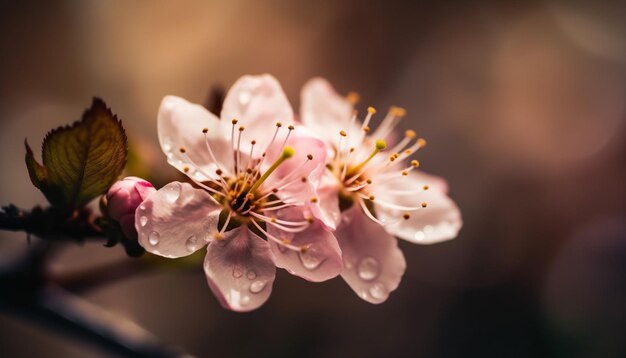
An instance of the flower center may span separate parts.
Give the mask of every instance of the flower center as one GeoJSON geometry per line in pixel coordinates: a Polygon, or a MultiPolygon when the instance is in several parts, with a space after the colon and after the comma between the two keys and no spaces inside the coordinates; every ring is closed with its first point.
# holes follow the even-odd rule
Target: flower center
{"type": "Polygon", "coordinates": [[[280,210],[303,204],[290,196],[286,189],[295,184],[307,179],[296,176],[300,168],[314,158],[309,153],[299,167],[280,179],[273,178],[271,182],[274,187],[268,188],[267,184],[279,167],[296,155],[295,150],[286,144],[291,133],[295,128],[291,125],[287,127],[287,133],[280,144],[276,143],[282,124],[277,122],[273,137],[261,155],[255,152],[257,145],[256,139],[250,142],[250,149],[248,153],[242,153],[242,143],[245,126],[237,126],[238,121],[233,118],[231,131],[232,167],[222,168],[211,146],[211,141],[208,136],[209,128],[202,129],[207,150],[212,162],[217,168],[214,173],[207,173],[205,168],[195,164],[185,148],[179,148],[183,158],[189,166],[183,167],[183,171],[199,186],[209,192],[213,201],[222,207],[218,224],[219,232],[213,234],[215,239],[221,239],[225,231],[244,225],[261,237],[275,242],[288,249],[302,251],[307,248],[292,245],[289,236],[281,237],[270,233],[268,226],[276,228],[282,233],[295,233],[305,230],[312,222],[311,218],[284,219],[279,217],[280,210]],[[266,170],[262,169],[269,150],[280,145],[280,154],[266,170]]]}
{"type": "MultiPolygon", "coordinates": [[[[368,216],[375,221],[380,222],[376,217],[374,203],[396,209],[401,212],[400,219],[409,219],[409,212],[426,206],[426,202],[413,206],[401,206],[379,200],[376,196],[388,197],[396,193],[388,189],[381,192],[379,184],[391,180],[408,176],[409,172],[418,167],[420,163],[416,160],[412,160],[408,166],[401,166],[409,157],[426,144],[425,140],[421,138],[415,139],[416,135],[414,130],[407,130],[403,139],[390,149],[391,154],[387,156],[381,154],[388,148],[385,140],[406,113],[404,109],[397,107],[391,107],[388,113],[374,132],[370,134],[369,124],[376,111],[373,107],[368,107],[368,113],[360,127],[360,131],[356,131],[356,110],[353,115],[349,126],[355,133],[349,133],[342,129],[339,133],[339,139],[335,149],[335,155],[328,167],[340,184],[339,197],[340,210],[344,211],[350,208],[357,202],[368,216]]],[[[414,194],[422,188],[410,188],[404,195],[414,194]]],[[[426,190],[427,186],[422,187],[426,190]]]]}

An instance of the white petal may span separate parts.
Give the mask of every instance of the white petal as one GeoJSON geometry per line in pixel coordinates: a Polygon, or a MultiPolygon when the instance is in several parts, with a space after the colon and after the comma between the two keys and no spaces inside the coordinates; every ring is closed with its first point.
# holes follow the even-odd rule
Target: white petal
{"type": "Polygon", "coordinates": [[[397,288],[406,268],[406,261],[397,244],[397,240],[387,233],[383,228],[366,217],[357,205],[344,212],[344,221],[340,225],[335,235],[338,240],[343,253],[344,267],[341,276],[348,284],[362,299],[375,304],[384,302],[392,291],[397,288]]]}
{"type": "Polygon", "coordinates": [[[275,130],[276,121],[283,123],[280,136],[276,138],[282,142],[287,132],[287,126],[293,123],[293,110],[280,84],[273,76],[265,74],[256,76],[243,76],[232,86],[225,98],[221,115],[222,120],[230,124],[232,119],[238,119],[237,127],[244,125],[245,130],[242,134],[242,151],[248,152],[250,141],[257,140],[257,148],[263,151],[269,142],[275,130]]]}
{"type": "Polygon", "coordinates": [[[313,130],[331,144],[337,144],[339,137],[339,131],[344,130],[350,134],[351,143],[357,143],[362,134],[358,124],[350,126],[353,110],[353,106],[345,97],[338,95],[330,83],[322,78],[313,78],[306,83],[303,88],[301,94],[301,116],[302,122],[313,130]]]}
{"type": "Polygon", "coordinates": [[[417,244],[432,244],[452,239],[456,237],[462,225],[462,220],[460,211],[456,204],[446,195],[447,185],[444,180],[438,177],[421,173],[420,172],[395,180],[384,187],[378,186],[375,195],[377,199],[374,202],[377,217],[386,222],[395,223],[385,226],[385,230],[395,236],[417,244]],[[401,216],[408,211],[388,207],[382,203],[385,202],[405,206],[416,206],[420,208],[414,211],[409,211],[410,216],[409,220],[403,220],[401,216]],[[415,191],[409,194],[402,194],[393,190],[415,191]],[[426,208],[421,208],[421,202],[427,204],[426,208]],[[423,185],[430,185],[428,190],[423,189],[423,185]]]}
{"type": "Polygon", "coordinates": [[[208,247],[204,264],[204,268],[208,283],[213,292],[225,308],[241,312],[253,310],[261,306],[270,296],[275,275],[276,268],[272,260],[267,242],[248,230],[244,225],[226,233],[224,239],[211,242],[208,247]]]}
{"type": "Polygon", "coordinates": [[[211,233],[216,232],[218,219],[222,207],[214,203],[208,193],[203,190],[193,188],[189,183],[172,182],[151,195],[141,203],[135,214],[135,227],[138,233],[139,242],[148,252],[170,258],[175,258],[189,255],[204,246],[211,237],[211,233]]]}
{"type": "Polygon", "coordinates": [[[183,168],[198,169],[212,178],[216,178],[215,171],[219,166],[226,174],[232,165],[232,148],[230,142],[230,133],[223,122],[200,105],[193,104],[180,97],[172,96],[166,96],[161,103],[158,116],[158,135],[161,146],[168,159],[168,163],[184,173],[190,175],[197,175],[192,179],[198,179],[198,174],[191,172],[185,172],[183,168]],[[203,131],[206,127],[208,131],[207,135],[212,150],[215,156],[215,161],[210,156],[203,131]],[[180,153],[180,148],[185,148],[185,154],[180,153]]]}

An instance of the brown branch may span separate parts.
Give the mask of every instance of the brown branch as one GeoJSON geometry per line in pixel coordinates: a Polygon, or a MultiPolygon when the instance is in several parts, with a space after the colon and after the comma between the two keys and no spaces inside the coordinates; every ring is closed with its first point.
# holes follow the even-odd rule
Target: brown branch
{"type": "Polygon", "coordinates": [[[87,239],[102,239],[107,237],[102,229],[94,223],[94,216],[90,209],[86,208],[78,209],[69,215],[55,211],[53,208],[43,208],[36,206],[30,210],[21,209],[11,204],[0,209],[0,230],[21,231],[35,235],[45,240],[55,240],[59,241],[64,240],[83,241],[87,239]]]}

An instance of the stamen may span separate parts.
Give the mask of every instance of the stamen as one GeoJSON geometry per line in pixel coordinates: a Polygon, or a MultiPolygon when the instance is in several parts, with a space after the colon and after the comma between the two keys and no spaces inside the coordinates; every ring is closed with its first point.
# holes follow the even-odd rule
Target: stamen
{"type": "Polygon", "coordinates": [[[367,132],[369,131],[369,127],[368,126],[370,121],[372,117],[376,112],[375,108],[373,107],[368,107],[368,113],[363,123],[362,128],[365,132],[367,132]],[[366,129],[367,127],[367,131],[366,129]]]}
{"type": "Polygon", "coordinates": [[[347,100],[353,105],[357,104],[358,103],[360,99],[360,95],[356,92],[349,92],[346,97],[347,100]]]}
{"type": "Polygon", "coordinates": [[[261,232],[269,239],[273,241],[282,246],[294,251],[300,251],[300,247],[295,246],[287,243],[283,240],[279,239],[274,236],[270,234],[265,230],[257,223],[255,219],[251,219],[250,221],[255,225],[257,229],[261,232]]]}
{"type": "Polygon", "coordinates": [[[273,172],[286,160],[292,157],[295,153],[293,147],[288,146],[283,149],[283,151],[281,155],[272,165],[253,185],[248,192],[254,193],[259,187],[271,174],[273,172]]]}
{"type": "Polygon", "coordinates": [[[352,177],[347,184],[349,184],[363,174],[365,167],[374,157],[377,154],[386,148],[386,142],[381,139],[376,141],[375,147],[371,154],[365,160],[354,167],[349,169],[347,173],[347,177],[352,177]],[[353,174],[357,173],[357,175],[353,174]]]}

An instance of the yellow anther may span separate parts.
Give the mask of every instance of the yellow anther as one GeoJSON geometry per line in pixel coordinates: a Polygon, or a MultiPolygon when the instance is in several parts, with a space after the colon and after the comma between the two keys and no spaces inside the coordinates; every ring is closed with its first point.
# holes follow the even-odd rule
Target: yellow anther
{"type": "Polygon", "coordinates": [[[246,196],[247,199],[249,200],[253,200],[254,198],[254,194],[250,193],[249,192],[246,196]]]}
{"type": "Polygon", "coordinates": [[[208,134],[208,128],[203,128],[202,132],[206,134],[207,132],[208,134]]]}
{"type": "Polygon", "coordinates": [[[220,176],[221,176],[223,172],[222,171],[221,169],[217,169],[216,172],[217,175],[220,176]]]}
{"type": "Polygon", "coordinates": [[[307,217],[306,220],[309,224],[312,224],[314,221],[313,217],[307,217]]]}
{"type": "Polygon", "coordinates": [[[347,135],[347,133],[343,130],[342,129],[339,133],[342,137],[346,137],[347,135]]]}
{"type": "Polygon", "coordinates": [[[423,188],[423,190],[428,190],[429,189],[429,185],[424,185],[423,188]]]}
{"type": "Polygon", "coordinates": [[[425,139],[421,138],[420,137],[417,141],[417,143],[419,147],[423,147],[427,144],[425,139]]]}
{"type": "Polygon", "coordinates": [[[313,155],[312,154],[308,154],[307,157],[308,160],[312,160],[313,159],[313,155]]]}
{"type": "Polygon", "coordinates": [[[370,130],[369,126],[365,126],[362,128],[365,133],[368,133],[370,130]]]}
{"type": "Polygon", "coordinates": [[[286,245],[290,245],[292,241],[288,239],[284,239],[283,238],[282,243],[286,245]]]}
{"type": "Polygon", "coordinates": [[[377,113],[376,112],[376,109],[375,108],[370,106],[370,107],[367,108],[368,113],[373,114],[377,113]]]}
{"type": "Polygon", "coordinates": [[[232,119],[231,122],[233,125],[237,124],[238,122],[238,120],[236,119],[232,119]]]}
{"type": "Polygon", "coordinates": [[[238,130],[241,132],[245,130],[245,125],[244,127],[243,125],[239,127],[238,130]]]}
{"type": "Polygon", "coordinates": [[[428,204],[426,202],[422,202],[421,204],[422,208],[426,208],[428,204]]]}
{"type": "Polygon", "coordinates": [[[252,140],[251,143],[253,145],[257,144],[256,143],[256,140],[252,140]]]}
{"type": "Polygon", "coordinates": [[[371,201],[374,201],[375,200],[375,196],[373,195],[371,195],[367,198],[371,201]]]}
{"type": "Polygon", "coordinates": [[[178,150],[180,150],[180,153],[186,153],[186,149],[183,147],[182,147],[178,150]]]}
{"type": "Polygon", "coordinates": [[[402,176],[407,176],[408,175],[408,171],[404,170],[401,172],[402,176]]]}
{"type": "Polygon", "coordinates": [[[409,213],[405,213],[404,212],[403,217],[404,220],[408,220],[410,218],[410,214],[409,213]]]}
{"type": "Polygon", "coordinates": [[[383,139],[379,139],[377,140],[376,141],[375,146],[377,150],[381,151],[385,149],[387,145],[385,141],[383,139]]]}
{"type": "Polygon", "coordinates": [[[307,182],[307,178],[303,176],[301,179],[302,184],[303,183],[306,183],[307,182]]]}
{"type": "Polygon", "coordinates": [[[185,166],[183,169],[184,172],[187,173],[188,173],[190,169],[188,168],[190,167],[185,166]]]}
{"type": "Polygon", "coordinates": [[[296,128],[292,125],[289,125],[288,128],[289,130],[293,130],[296,128]]]}
{"type": "Polygon", "coordinates": [[[413,130],[409,130],[405,131],[405,137],[411,139],[415,137],[416,136],[416,132],[413,130]]]}
{"type": "Polygon", "coordinates": [[[312,203],[316,203],[318,202],[318,198],[316,197],[312,197],[311,199],[310,197],[310,202],[312,203]]]}
{"type": "Polygon", "coordinates": [[[305,245],[300,247],[300,251],[301,253],[305,253],[309,250],[310,246],[311,245],[306,244],[308,245],[305,245]]]}
{"type": "Polygon", "coordinates": [[[410,149],[406,149],[404,153],[408,155],[412,153],[412,152],[410,149]]]}
{"type": "Polygon", "coordinates": [[[274,223],[278,220],[277,219],[275,216],[272,216],[270,219],[271,222],[274,223]]]}
{"type": "Polygon", "coordinates": [[[353,105],[359,102],[360,98],[360,96],[358,93],[354,92],[349,92],[346,97],[347,100],[353,105]]]}
{"type": "Polygon", "coordinates": [[[367,179],[366,182],[368,184],[372,184],[372,180],[371,179],[367,179]]]}
{"type": "Polygon", "coordinates": [[[411,166],[415,168],[419,167],[419,163],[420,165],[419,161],[415,160],[412,160],[411,162],[411,166]]]}
{"type": "Polygon", "coordinates": [[[295,154],[295,152],[294,148],[290,146],[286,146],[283,150],[281,157],[284,157],[285,159],[290,158],[295,154]]]}
{"type": "Polygon", "coordinates": [[[350,153],[354,152],[355,150],[354,146],[353,148],[352,146],[349,150],[350,153]]]}
{"type": "Polygon", "coordinates": [[[276,122],[276,127],[280,128],[281,126],[282,128],[282,123],[280,122],[276,122]]]}

